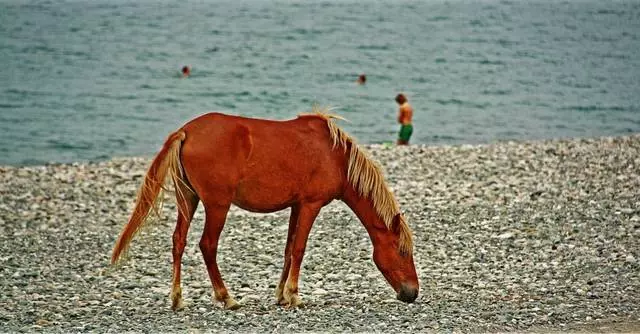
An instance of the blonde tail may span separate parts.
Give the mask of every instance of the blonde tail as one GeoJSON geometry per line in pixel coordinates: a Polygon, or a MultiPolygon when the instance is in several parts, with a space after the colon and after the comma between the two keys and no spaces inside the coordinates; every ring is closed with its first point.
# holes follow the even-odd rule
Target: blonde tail
{"type": "MultiPolygon", "coordinates": [[[[154,159],[145,177],[137,196],[136,204],[131,216],[127,224],[122,231],[113,249],[111,260],[111,264],[116,264],[127,251],[131,241],[136,234],[147,221],[152,210],[159,216],[163,198],[162,191],[166,190],[165,185],[166,176],[170,176],[175,185],[181,184],[187,185],[186,189],[192,190],[186,183],[184,179],[184,174],[180,160],[180,153],[181,147],[186,135],[184,131],[179,130],[169,135],[161,150],[154,159]]],[[[178,191],[177,198],[184,200],[184,195],[178,191]]],[[[182,204],[177,206],[182,210],[182,204]]]]}

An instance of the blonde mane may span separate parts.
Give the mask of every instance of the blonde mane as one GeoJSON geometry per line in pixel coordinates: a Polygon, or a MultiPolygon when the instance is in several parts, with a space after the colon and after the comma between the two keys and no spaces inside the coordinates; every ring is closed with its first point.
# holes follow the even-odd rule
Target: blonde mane
{"type": "Polygon", "coordinates": [[[392,228],[393,220],[396,215],[399,215],[399,229],[400,233],[399,242],[399,249],[401,253],[407,254],[411,254],[413,249],[413,244],[411,231],[404,217],[394,196],[386,184],[380,166],[370,158],[365,150],[358,146],[354,139],[336,125],[333,119],[345,119],[337,115],[330,113],[331,109],[314,106],[311,113],[304,113],[299,116],[315,116],[320,117],[326,120],[333,143],[334,148],[341,147],[346,154],[350,144],[350,148],[347,177],[349,182],[359,193],[362,196],[370,199],[378,215],[384,222],[388,229],[392,228]]]}

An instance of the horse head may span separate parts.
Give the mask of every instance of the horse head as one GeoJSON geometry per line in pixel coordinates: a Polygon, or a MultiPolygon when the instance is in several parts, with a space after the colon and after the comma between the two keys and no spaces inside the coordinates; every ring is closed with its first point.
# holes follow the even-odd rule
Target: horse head
{"type": "Polygon", "coordinates": [[[417,275],[414,263],[412,250],[410,245],[403,244],[403,233],[408,233],[405,229],[406,224],[402,215],[398,213],[393,219],[392,229],[388,229],[385,227],[375,228],[371,236],[373,241],[374,250],[373,255],[374,262],[387,281],[393,288],[397,294],[397,299],[409,303],[413,302],[418,296],[419,286],[417,275]]]}

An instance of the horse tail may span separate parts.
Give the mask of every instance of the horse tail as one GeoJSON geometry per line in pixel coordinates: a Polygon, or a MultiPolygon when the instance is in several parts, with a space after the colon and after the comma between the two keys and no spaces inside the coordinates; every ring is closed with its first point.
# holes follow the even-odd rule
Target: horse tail
{"type": "MultiPolygon", "coordinates": [[[[168,190],[165,185],[165,181],[167,176],[171,177],[176,189],[176,197],[184,202],[185,196],[181,191],[182,187],[178,187],[178,183],[184,185],[189,191],[193,191],[186,181],[180,158],[180,154],[182,143],[186,137],[186,133],[181,129],[169,135],[161,150],[155,157],[144,178],[144,180],[138,192],[135,207],[128,222],[122,231],[116,243],[112,252],[111,263],[116,264],[127,251],[130,243],[135,235],[144,226],[148,219],[152,210],[159,218],[164,196],[162,192],[168,190]]],[[[182,203],[178,200],[179,211],[184,212],[182,203]]]]}

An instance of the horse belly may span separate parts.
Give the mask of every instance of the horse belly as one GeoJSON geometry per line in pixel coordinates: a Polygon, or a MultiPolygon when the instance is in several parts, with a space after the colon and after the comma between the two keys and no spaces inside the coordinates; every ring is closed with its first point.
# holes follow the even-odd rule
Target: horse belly
{"type": "Polygon", "coordinates": [[[291,189],[282,186],[260,183],[249,183],[241,182],[238,186],[233,200],[233,204],[243,209],[254,212],[275,212],[289,207],[298,201],[299,195],[291,189]]]}

